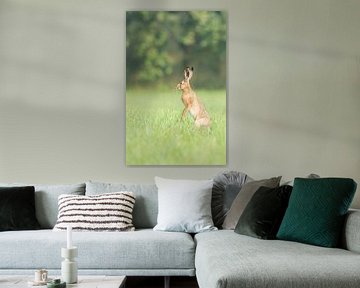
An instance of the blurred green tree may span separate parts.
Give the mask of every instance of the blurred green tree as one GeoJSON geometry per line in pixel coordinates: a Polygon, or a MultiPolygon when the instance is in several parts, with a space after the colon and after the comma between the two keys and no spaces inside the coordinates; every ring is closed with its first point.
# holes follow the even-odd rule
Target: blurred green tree
{"type": "Polygon", "coordinates": [[[131,11],[126,13],[126,61],[127,85],[134,87],[143,86],[157,86],[168,85],[169,81],[179,81],[182,76],[182,72],[185,66],[195,66],[196,85],[200,88],[224,88],[226,84],[226,40],[227,36],[226,21],[226,13],[219,11],[192,11],[188,12],[144,11],[131,11]]]}

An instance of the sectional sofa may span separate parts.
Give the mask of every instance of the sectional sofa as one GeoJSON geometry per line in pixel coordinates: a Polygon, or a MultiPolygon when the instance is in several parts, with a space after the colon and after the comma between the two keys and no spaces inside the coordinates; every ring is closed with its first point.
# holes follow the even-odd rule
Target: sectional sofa
{"type": "MultiPolygon", "coordinates": [[[[180,232],[155,231],[151,229],[157,224],[158,202],[157,187],[153,184],[148,185],[87,182],[83,184],[69,185],[35,185],[35,193],[36,215],[41,226],[40,230],[14,231],[0,232],[0,275],[33,273],[36,269],[45,268],[49,270],[49,275],[59,275],[62,258],[60,254],[61,247],[66,247],[66,233],[52,230],[57,218],[57,199],[60,194],[89,195],[120,191],[133,191],[136,196],[136,201],[133,213],[133,223],[137,230],[129,232],[73,232],[73,244],[78,247],[78,258],[79,274],[93,274],[143,276],[165,276],[165,286],[169,286],[169,276],[196,276],[200,288],[265,287],[294,287],[298,288],[307,287],[360,287],[360,211],[354,210],[348,212],[344,226],[342,246],[338,248],[326,248],[293,242],[277,240],[263,240],[237,234],[230,230],[222,230],[192,234],[180,232]]],[[[0,184],[0,186],[13,186],[13,184],[0,184]]]]}

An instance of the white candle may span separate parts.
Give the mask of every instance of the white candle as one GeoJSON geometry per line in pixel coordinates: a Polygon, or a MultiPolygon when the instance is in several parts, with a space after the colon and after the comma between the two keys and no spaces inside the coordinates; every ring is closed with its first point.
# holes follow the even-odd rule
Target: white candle
{"type": "Polygon", "coordinates": [[[67,247],[68,249],[72,248],[72,226],[68,225],[70,226],[67,226],[67,247]]]}

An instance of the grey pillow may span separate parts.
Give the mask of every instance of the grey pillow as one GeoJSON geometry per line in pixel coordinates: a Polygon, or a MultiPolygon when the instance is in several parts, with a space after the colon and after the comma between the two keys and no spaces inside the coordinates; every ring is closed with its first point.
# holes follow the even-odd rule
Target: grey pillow
{"type": "Polygon", "coordinates": [[[195,180],[178,180],[155,177],[155,182],[158,189],[158,198],[159,210],[157,220],[157,224],[153,230],[195,233],[216,230],[218,229],[214,227],[211,212],[211,198],[212,194],[213,180],[203,180],[199,181],[195,180]]]}
{"type": "Polygon", "coordinates": [[[243,185],[240,191],[237,196],[234,200],[232,204],[230,209],[227,214],[222,225],[223,229],[234,230],[238,221],[239,221],[240,217],[248,203],[257,190],[262,186],[272,188],[278,187],[281,179],[281,176],[277,177],[273,177],[273,178],[254,181],[249,182],[243,185]]]}
{"type": "Polygon", "coordinates": [[[248,179],[249,177],[244,173],[236,171],[227,171],[217,175],[214,179],[214,183],[212,191],[212,201],[211,205],[212,213],[213,220],[216,227],[221,228],[224,221],[225,217],[229,210],[233,202],[240,190],[243,185],[248,179]]]}
{"type": "Polygon", "coordinates": [[[58,212],[58,197],[62,194],[85,195],[85,183],[77,184],[53,185],[24,184],[16,183],[15,184],[1,183],[0,186],[6,187],[13,186],[35,186],[35,201],[36,217],[42,229],[52,229],[55,225],[57,220],[58,212]]]}
{"type": "Polygon", "coordinates": [[[129,191],[134,193],[136,200],[135,205],[133,211],[133,223],[136,229],[143,228],[152,228],[156,225],[157,221],[158,207],[158,195],[157,188],[155,184],[129,184],[113,183],[91,182],[90,181],[86,183],[86,194],[87,196],[107,193],[125,191],[129,191]]]}

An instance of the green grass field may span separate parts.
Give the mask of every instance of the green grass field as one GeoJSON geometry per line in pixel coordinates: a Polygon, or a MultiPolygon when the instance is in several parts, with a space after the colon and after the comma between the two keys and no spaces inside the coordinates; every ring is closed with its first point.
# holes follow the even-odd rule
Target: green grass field
{"type": "Polygon", "coordinates": [[[192,118],[189,114],[184,121],[181,121],[181,114],[184,107],[181,101],[181,95],[180,91],[173,90],[165,91],[128,89],[126,95],[126,165],[226,165],[226,90],[220,90],[216,91],[210,90],[197,90],[196,92],[205,106],[210,115],[212,123],[211,128],[196,128],[192,118]]]}

